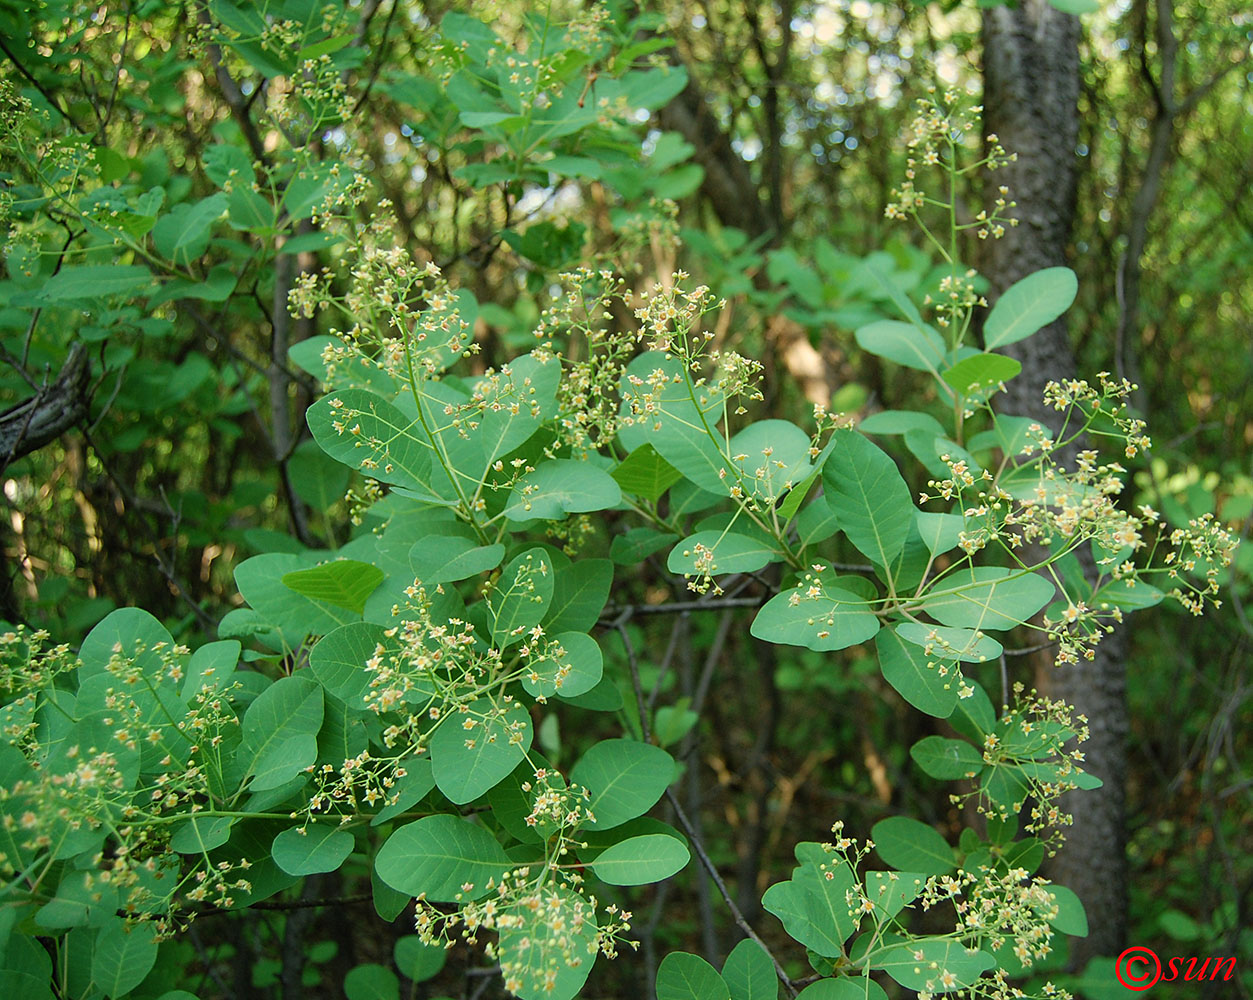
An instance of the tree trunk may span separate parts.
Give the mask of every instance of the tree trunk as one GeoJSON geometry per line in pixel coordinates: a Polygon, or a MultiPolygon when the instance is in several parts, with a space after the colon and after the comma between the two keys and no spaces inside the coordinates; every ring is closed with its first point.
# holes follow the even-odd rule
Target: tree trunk
{"type": "MultiPolygon", "coordinates": [[[[983,11],[984,128],[1018,159],[993,175],[997,183],[1009,186],[1020,222],[999,241],[989,242],[981,267],[996,294],[1037,269],[1065,264],[1075,208],[1079,90],[1078,21],[1040,0],[1020,0],[1016,8],[1001,6],[983,11]]],[[[1089,720],[1090,740],[1084,745],[1086,768],[1104,781],[1102,789],[1069,794],[1063,805],[1075,818],[1064,847],[1045,869],[1050,878],[1073,889],[1085,903],[1091,935],[1071,941],[1071,966],[1082,969],[1093,955],[1116,955],[1122,948],[1126,930],[1127,882],[1124,819],[1127,726],[1123,645],[1117,633],[1097,647],[1095,660],[1057,669],[1049,652],[1036,665],[1036,688],[1052,697],[1064,699],[1089,720]]],[[[1075,363],[1065,318],[1061,318],[1032,336],[1005,349],[1023,363],[1023,373],[1010,384],[1002,402],[1004,409],[1053,424],[1057,415],[1043,406],[1042,393],[1046,381],[1074,376],[1075,363]]]]}

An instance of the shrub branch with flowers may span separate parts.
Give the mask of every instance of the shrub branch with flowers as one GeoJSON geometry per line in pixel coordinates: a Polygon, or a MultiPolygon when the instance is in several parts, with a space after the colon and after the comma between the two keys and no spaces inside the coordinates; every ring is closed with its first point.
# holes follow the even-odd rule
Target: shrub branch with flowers
{"type": "MultiPolygon", "coordinates": [[[[918,711],[949,722],[955,737],[927,736],[910,750],[914,762],[984,817],[954,845],[919,819],[891,816],[857,839],[836,820],[831,843],[798,843],[795,870],[762,898],[797,950],[769,949],[722,893],[747,936],[720,971],[681,951],[660,963],[656,990],[669,1000],[801,995],[810,1000],[883,997],[886,979],[924,996],[1013,997],[1058,935],[1086,932],[1077,895],[1034,874],[1067,825],[1060,795],[1099,783],[1081,769],[1085,722],[1066,707],[1006,682],[996,707],[974,673],[1016,644],[1056,643],[1060,669],[1091,651],[1125,614],[1171,597],[1201,613],[1235,544],[1212,520],[1165,534],[1154,512],[1120,505],[1125,470],[1098,446],[1132,457],[1149,446],[1143,423],[1127,412],[1128,383],[1108,377],[1050,385],[1047,400],[1063,415],[1057,432],[994,408],[995,395],[1019,365],[995,349],[1029,336],[1071,304],[1076,279],[1061,267],[1030,276],[1006,292],[986,317],[984,351],[963,343],[980,298],[976,275],[958,263],[954,198],[961,177],[1013,154],[963,159],[975,116],[949,93],[922,102],[907,180],[888,216],[947,212],[948,244],[924,232],[950,268],[928,319],[880,276],[899,314],[856,331],[861,348],[931,376],[952,417],[891,410],[860,421],[817,408],[810,426],[743,418],[758,395],[759,363],[719,346],[707,320],[722,304],[682,274],[638,302],[611,270],[584,267],[564,274],[565,291],[536,324],[534,348],[494,370],[472,374],[474,298],[395,247],[386,203],[361,227],[344,223],[344,206],[364,199],[365,178],[325,178],[319,217],[345,243],[341,266],[299,280],[288,298],[292,315],[329,318],[331,332],[296,346],[290,357],[327,387],[306,418],[320,449],[364,478],[353,494],[356,535],[338,550],[260,554],[236,568],[243,606],[222,620],[219,640],[189,651],[143,610],[121,609],[100,622],[77,653],[21,628],[3,636],[0,859],[8,973],[35,984],[47,963],[41,936],[89,996],[122,997],[141,984],[160,946],[207,912],[249,908],[310,877],[364,863],[380,918],[413,912],[418,948],[433,954],[463,940],[498,962],[506,990],[526,1000],[574,998],[597,963],[636,943],[621,888],[667,880],[696,859],[723,886],[696,829],[671,797],[680,830],[648,814],[675,782],[680,766],[656,741],[634,658],[625,665],[639,732],[590,745],[565,773],[535,749],[537,710],[553,699],[592,713],[623,708],[599,641],[615,577],[658,551],[695,594],[688,610],[715,607],[729,576],[758,604],[750,630],[759,639],[823,652],[873,648],[885,681],[918,711]],[[928,484],[917,500],[882,441],[900,438],[928,484]],[[924,195],[916,172],[937,167],[947,196],[924,195]],[[599,552],[594,520],[613,521],[612,547],[599,552]],[[1074,554],[1089,548],[1101,573],[1087,580],[1074,554]],[[841,546],[866,562],[836,563],[841,546]],[[802,951],[812,972],[794,975],[802,951]]],[[[512,62],[482,24],[451,57],[489,65],[526,131],[543,97],[577,118],[584,104],[553,85],[561,63],[512,62]]],[[[1004,188],[973,224],[980,238],[997,238],[1013,207],[1004,188]]],[[[340,77],[319,61],[304,85],[342,101],[340,77]]],[[[286,128],[299,126],[302,93],[294,86],[282,106],[286,128]]]]}

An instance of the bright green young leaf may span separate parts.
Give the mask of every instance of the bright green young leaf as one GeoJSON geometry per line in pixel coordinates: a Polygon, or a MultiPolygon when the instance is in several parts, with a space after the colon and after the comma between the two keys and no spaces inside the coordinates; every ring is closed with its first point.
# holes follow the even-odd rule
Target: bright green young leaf
{"type": "Polygon", "coordinates": [[[612,846],[600,853],[590,867],[601,880],[614,885],[641,885],[662,881],[680,871],[690,860],[689,851],[681,840],[662,834],[649,834],[628,839],[612,846]]]}
{"type": "Polygon", "coordinates": [[[657,747],[627,739],[611,739],[594,744],[574,766],[570,774],[570,781],[591,790],[591,799],[587,807],[596,819],[587,827],[599,830],[610,829],[643,814],[655,804],[674,778],[675,762],[669,754],[657,747]]]}
{"type": "Polygon", "coordinates": [[[282,579],[289,573],[308,568],[310,560],[286,553],[266,553],[245,560],[235,568],[235,580],[239,591],[264,624],[279,629],[293,648],[309,634],[325,634],[359,617],[358,613],[298,592],[285,585],[282,579]]]}
{"type": "Polygon", "coordinates": [[[910,531],[915,509],[909,489],[891,458],[864,436],[854,431],[836,431],[833,440],[834,447],[823,469],[825,495],[841,529],[857,549],[879,566],[890,566],[903,548],[910,531]]]}
{"type": "Polygon", "coordinates": [[[621,488],[611,475],[585,461],[563,459],[544,462],[515,485],[505,510],[506,516],[518,521],[533,519],[562,520],[567,514],[605,510],[616,506],[621,500],[621,488]]]}
{"type": "Polygon", "coordinates": [[[772,961],[761,945],[747,938],[739,942],[726,959],[721,974],[729,989],[731,1000],[778,1000],[779,983],[772,961]]]}
{"type": "Polygon", "coordinates": [[[687,576],[716,575],[753,572],[765,566],[778,555],[774,549],[755,539],[741,534],[711,530],[699,532],[682,540],[671,550],[667,562],[669,571],[687,576]]]}
{"type": "Polygon", "coordinates": [[[982,754],[968,742],[936,736],[929,736],[914,744],[910,752],[912,758],[927,775],[942,780],[955,780],[972,776],[981,771],[984,765],[982,754]]]}
{"type": "Polygon", "coordinates": [[[655,984],[657,1000],[730,1000],[729,988],[716,969],[702,958],[685,952],[671,952],[662,961],[658,967],[655,984]]]}
{"type": "Polygon", "coordinates": [[[1065,267],[1052,267],[1035,272],[1012,285],[998,298],[984,322],[984,343],[988,351],[1024,339],[1055,320],[1071,306],[1077,293],[1078,285],[1074,272],[1065,267]]]}
{"type": "Polygon", "coordinates": [[[461,804],[473,801],[506,777],[529,750],[533,739],[533,731],[529,712],[517,701],[498,709],[490,699],[483,698],[468,706],[466,711],[449,714],[431,736],[430,749],[434,780],[439,790],[454,803],[461,804]]]}
{"type": "Polygon", "coordinates": [[[938,373],[943,364],[946,351],[943,339],[932,328],[893,320],[881,320],[856,329],[855,337],[859,346],[870,353],[910,368],[938,373]]]}
{"type": "Polygon", "coordinates": [[[474,888],[464,893],[466,899],[478,899],[490,891],[486,885],[489,880],[499,880],[510,867],[509,859],[496,839],[482,827],[456,816],[438,813],[398,828],[382,846],[376,858],[375,867],[381,879],[389,886],[412,897],[424,893],[432,902],[452,902],[463,893],[462,885],[469,882],[474,888]]]}
{"type": "Polygon", "coordinates": [[[384,573],[374,565],[352,560],[343,559],[302,570],[290,572],[283,575],[281,582],[290,589],[309,598],[359,613],[364,611],[366,601],[372,592],[383,582],[384,573]]]}
{"type": "Polygon", "coordinates": [[[906,816],[894,816],[876,823],[872,829],[871,836],[880,859],[899,871],[921,872],[929,875],[941,875],[949,873],[955,868],[954,853],[947,841],[932,827],[906,816]]]}
{"type": "Polygon", "coordinates": [[[329,823],[319,823],[303,828],[295,827],[282,831],[274,840],[271,850],[271,855],[280,868],[288,874],[302,876],[337,871],[354,849],[354,838],[352,833],[329,823]]]}
{"type": "Polygon", "coordinates": [[[1023,368],[1019,361],[1004,355],[986,353],[969,357],[942,372],[942,379],[963,397],[979,395],[1017,376],[1023,368]]]}
{"type": "Polygon", "coordinates": [[[944,625],[978,629],[1007,630],[1025,622],[1052,600],[1056,592],[1053,584],[1041,575],[1002,567],[976,567],[948,574],[938,581],[924,597],[921,609],[944,625]]]}
{"type": "Polygon", "coordinates": [[[873,638],[880,628],[880,621],[865,598],[834,584],[832,574],[825,572],[818,574],[806,574],[800,586],[784,591],[772,598],[757,613],[750,630],[754,637],[777,643],[803,646],[816,651],[828,651],[846,648],[873,638]]]}
{"type": "Polygon", "coordinates": [[[636,448],[610,473],[624,492],[654,502],[668,489],[682,478],[682,474],[661,456],[651,444],[646,442],[636,448]]]}
{"type": "Polygon", "coordinates": [[[960,942],[943,938],[935,938],[898,944],[874,960],[874,967],[885,971],[895,981],[908,989],[941,994],[963,989],[976,981],[982,973],[996,965],[991,956],[982,951],[968,952],[960,942]]]}

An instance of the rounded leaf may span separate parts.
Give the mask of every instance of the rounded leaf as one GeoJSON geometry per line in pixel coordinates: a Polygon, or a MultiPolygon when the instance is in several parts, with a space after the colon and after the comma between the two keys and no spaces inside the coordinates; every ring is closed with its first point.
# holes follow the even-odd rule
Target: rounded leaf
{"type": "Polygon", "coordinates": [[[375,869],[383,883],[412,897],[424,893],[429,900],[436,902],[453,902],[460,895],[473,899],[486,895],[488,880],[499,880],[510,867],[509,859],[496,839],[484,828],[455,816],[439,813],[400,827],[383,845],[376,858],[375,869]],[[466,883],[474,887],[469,890],[462,890],[466,883]]]}
{"type": "Polygon", "coordinates": [[[275,837],[271,850],[271,855],[280,868],[288,874],[302,876],[336,871],[353,851],[355,841],[352,833],[329,824],[318,824],[303,828],[291,828],[280,833],[275,837]]]}
{"type": "Polygon", "coordinates": [[[664,834],[648,834],[627,839],[609,847],[599,854],[590,867],[602,881],[615,885],[640,885],[662,881],[680,871],[690,860],[690,853],[682,841],[664,834]]]}

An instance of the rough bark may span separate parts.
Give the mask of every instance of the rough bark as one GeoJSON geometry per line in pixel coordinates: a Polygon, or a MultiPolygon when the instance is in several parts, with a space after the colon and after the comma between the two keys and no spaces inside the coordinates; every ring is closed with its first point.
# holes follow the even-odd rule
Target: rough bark
{"type": "MultiPolygon", "coordinates": [[[[1000,6],[983,12],[983,34],[985,130],[1019,158],[994,176],[1009,187],[1021,222],[1001,240],[989,244],[981,266],[995,294],[1040,268],[1065,264],[1075,207],[1079,92],[1078,21],[1040,0],[1023,0],[1015,7],[1000,6]]],[[[1117,954],[1122,949],[1126,931],[1127,881],[1124,827],[1127,723],[1123,645],[1115,635],[1099,645],[1095,660],[1057,670],[1050,657],[1035,664],[1037,688],[1055,698],[1063,698],[1088,718],[1091,736],[1085,747],[1088,769],[1104,781],[1103,789],[1069,795],[1064,805],[1075,816],[1066,844],[1045,870],[1052,879],[1075,890],[1084,902],[1091,931],[1088,938],[1071,940],[1071,966],[1081,969],[1092,956],[1117,954]]],[[[1075,361],[1064,316],[1035,335],[1005,349],[1023,363],[1023,374],[1010,383],[1002,407],[1050,423],[1057,415],[1045,410],[1041,396],[1046,381],[1075,375],[1075,361]]]]}
{"type": "Polygon", "coordinates": [[[81,421],[86,414],[88,403],[88,369],[86,349],[80,344],[74,344],[57,378],[50,384],[45,384],[34,395],[0,414],[0,470],[15,460],[44,446],[81,421]]]}

